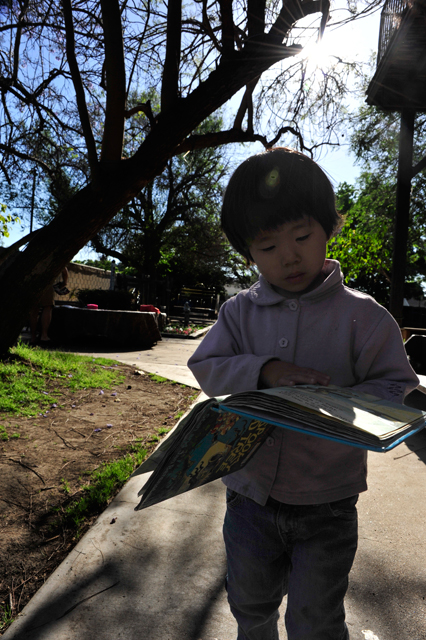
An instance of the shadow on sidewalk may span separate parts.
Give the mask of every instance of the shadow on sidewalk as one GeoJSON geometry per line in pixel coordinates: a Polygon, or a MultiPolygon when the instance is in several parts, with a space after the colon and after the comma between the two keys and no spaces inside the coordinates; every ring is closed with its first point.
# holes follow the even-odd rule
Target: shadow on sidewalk
{"type": "MultiPolygon", "coordinates": [[[[385,557],[395,551],[391,542],[387,539],[367,548],[363,543],[357,554],[356,565],[350,576],[350,584],[347,599],[349,613],[348,623],[352,620],[361,622],[365,629],[371,630],[381,640],[419,640],[425,637],[426,621],[426,604],[424,598],[424,581],[421,567],[415,572],[401,570],[406,565],[402,558],[398,558],[398,562],[394,563],[391,557],[385,557]]],[[[353,629],[353,638],[361,640],[360,629],[353,629]]],[[[348,624],[350,631],[352,626],[348,624]]]]}
{"type": "Polygon", "coordinates": [[[43,602],[32,614],[25,617],[25,624],[21,625],[18,631],[9,637],[18,640],[40,640],[64,638],[102,638],[102,640],[121,638],[128,640],[158,640],[166,638],[193,640],[200,640],[206,618],[224,588],[223,577],[210,584],[202,602],[198,596],[191,607],[187,605],[182,612],[181,593],[176,584],[171,581],[158,596],[156,603],[144,604],[144,596],[152,590],[149,576],[145,575],[142,566],[133,567],[139,574],[138,578],[130,576],[123,568],[122,561],[109,561],[102,567],[86,576],[84,580],[74,582],[66,588],[59,588],[54,596],[43,602]],[[135,607],[133,596],[139,594],[139,606],[135,607]],[[145,584],[143,593],[140,589],[141,574],[145,584]],[[172,615],[179,610],[177,619],[172,615]]]}
{"type": "Polygon", "coordinates": [[[221,531],[224,502],[221,485],[207,487],[196,496],[179,496],[170,502],[135,513],[135,489],[142,483],[139,477],[130,482],[118,497],[118,501],[112,503],[41,589],[6,633],[5,640],[65,640],[85,638],[100,638],[104,640],[194,640],[229,637],[228,629],[234,626],[226,601],[224,582],[226,570],[221,531]]]}

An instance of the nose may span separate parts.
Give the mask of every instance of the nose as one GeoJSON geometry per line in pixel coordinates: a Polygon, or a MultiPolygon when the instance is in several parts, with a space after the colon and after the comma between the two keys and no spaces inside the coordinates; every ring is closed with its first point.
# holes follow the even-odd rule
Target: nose
{"type": "Polygon", "coordinates": [[[297,244],[290,243],[282,247],[281,256],[281,262],[283,266],[290,266],[300,263],[301,259],[299,248],[297,244]]]}

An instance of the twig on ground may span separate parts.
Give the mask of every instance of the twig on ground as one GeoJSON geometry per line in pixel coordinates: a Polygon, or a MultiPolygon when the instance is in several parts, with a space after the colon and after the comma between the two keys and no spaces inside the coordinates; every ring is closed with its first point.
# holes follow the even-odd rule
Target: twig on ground
{"type": "Polygon", "coordinates": [[[63,441],[65,445],[73,449],[74,450],[78,449],[72,445],[72,444],[67,441],[54,429],[55,434],[63,441]]]}
{"type": "Polygon", "coordinates": [[[60,537],[60,534],[57,535],[53,537],[43,541],[46,544],[51,541],[56,539],[60,537]]]}
{"type": "Polygon", "coordinates": [[[71,460],[73,461],[69,461],[64,464],[60,469],[61,470],[66,467],[66,466],[75,462],[75,460],[71,460]]]}
{"type": "Polygon", "coordinates": [[[15,460],[15,459],[9,457],[8,459],[28,469],[38,476],[43,483],[44,484],[46,484],[45,481],[40,474],[33,469],[27,465],[23,463],[19,460],[15,460]]]}
{"type": "Polygon", "coordinates": [[[22,504],[5,499],[7,498],[1,497],[0,496],[0,500],[1,500],[6,503],[17,507],[20,508],[26,512],[28,512],[28,508],[24,507],[22,504]]]}
{"type": "MultiPolygon", "coordinates": [[[[73,427],[71,427],[72,430],[77,432],[80,435],[85,438],[87,437],[87,436],[79,431],[73,427]]],[[[87,422],[89,422],[88,420],[87,422]]]]}

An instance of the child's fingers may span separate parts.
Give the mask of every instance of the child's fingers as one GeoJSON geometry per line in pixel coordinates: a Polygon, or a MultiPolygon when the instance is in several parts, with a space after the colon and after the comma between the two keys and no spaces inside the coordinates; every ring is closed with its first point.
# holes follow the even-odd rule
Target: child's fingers
{"type": "Polygon", "coordinates": [[[309,371],[304,372],[300,371],[298,372],[293,372],[279,377],[276,382],[276,386],[293,386],[296,384],[317,384],[325,386],[329,386],[328,385],[330,381],[330,377],[325,374],[319,372],[309,371]]]}
{"type": "Polygon", "coordinates": [[[261,387],[293,386],[296,384],[318,384],[326,386],[330,383],[330,377],[324,373],[308,368],[300,367],[291,363],[287,363],[282,361],[274,360],[265,364],[261,370],[260,379],[261,387]]]}

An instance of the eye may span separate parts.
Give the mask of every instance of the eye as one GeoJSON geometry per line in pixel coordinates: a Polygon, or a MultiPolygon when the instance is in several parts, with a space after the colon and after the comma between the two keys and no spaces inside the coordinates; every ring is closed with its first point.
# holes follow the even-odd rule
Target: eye
{"type": "Polygon", "coordinates": [[[303,236],[296,238],[296,241],[301,242],[302,240],[302,242],[306,240],[310,237],[311,233],[310,233],[308,234],[307,234],[303,236]]]}
{"type": "Polygon", "coordinates": [[[268,252],[272,251],[275,247],[275,245],[271,245],[271,246],[266,247],[261,250],[263,252],[268,252]]]}

